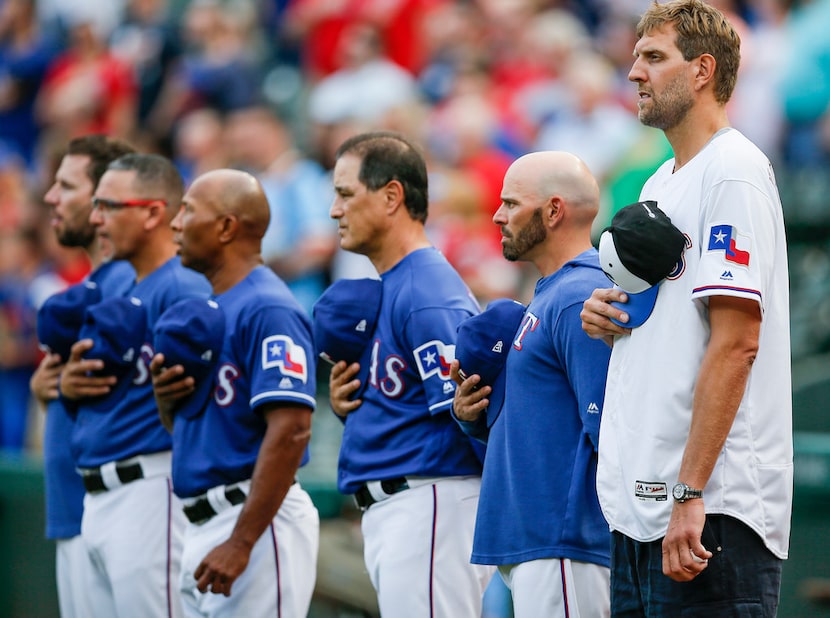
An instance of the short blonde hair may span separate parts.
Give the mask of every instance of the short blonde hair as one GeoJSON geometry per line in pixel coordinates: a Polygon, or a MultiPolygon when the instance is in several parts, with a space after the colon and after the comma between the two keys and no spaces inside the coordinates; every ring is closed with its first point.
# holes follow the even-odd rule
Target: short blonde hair
{"type": "Polygon", "coordinates": [[[687,61],[706,53],[712,55],[716,60],[715,81],[715,96],[717,101],[724,104],[731,98],[736,83],[740,60],[740,37],[732,25],[719,10],[700,0],[674,0],[660,5],[655,1],[642,16],[637,27],[637,35],[639,39],[666,24],[672,24],[677,34],[675,44],[687,61]]]}

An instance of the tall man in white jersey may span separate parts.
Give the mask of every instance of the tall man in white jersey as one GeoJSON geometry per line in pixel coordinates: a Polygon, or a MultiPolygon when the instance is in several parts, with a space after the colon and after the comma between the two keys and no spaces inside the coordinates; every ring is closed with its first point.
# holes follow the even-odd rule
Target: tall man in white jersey
{"type": "Polygon", "coordinates": [[[782,210],[769,160],[729,123],[725,109],[736,80],[740,56],[740,37],[720,12],[698,0],[679,0],[652,5],[641,18],[630,80],[638,85],[640,121],[664,131],[675,153],[645,184],[640,199],[655,201],[688,240],[680,266],[661,284],[652,315],[638,328],[625,328],[610,320],[628,321],[626,312],[609,304],[628,300],[621,290],[597,289],[583,306],[583,330],[613,345],[599,442],[598,492],[603,512],[612,529],[612,607],[614,616],[775,616],[778,602],[782,561],[787,557],[792,494],[792,432],[787,259],[782,210]]]}

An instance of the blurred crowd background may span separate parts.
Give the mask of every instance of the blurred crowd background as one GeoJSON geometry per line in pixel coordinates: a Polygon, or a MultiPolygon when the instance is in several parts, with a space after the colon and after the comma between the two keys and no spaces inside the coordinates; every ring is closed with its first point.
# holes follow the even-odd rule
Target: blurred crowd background
{"type": "MultiPolygon", "coordinates": [[[[583,158],[600,181],[604,203],[595,228],[599,232],[617,209],[637,199],[643,181],[671,154],[662,132],[641,126],[636,116],[636,87],[628,81],[637,19],[650,0],[0,0],[0,418],[0,448],[38,450],[40,428],[28,393],[29,378],[40,359],[35,332],[35,311],[47,296],[83,278],[90,268],[83,252],[58,247],[50,226],[51,208],[43,199],[68,139],[97,132],[125,138],[143,150],[164,154],[175,161],[187,181],[214,167],[247,169],[261,180],[271,202],[272,222],[263,246],[264,257],[308,309],[327,284],[336,278],[371,275],[369,261],[339,251],[335,225],[327,216],[332,197],[329,174],[334,150],[347,135],[370,128],[399,129],[423,144],[429,162],[431,203],[428,225],[429,236],[461,273],[483,305],[497,296],[529,299],[535,279],[528,270],[502,259],[498,228],[492,223],[506,166],[519,155],[539,149],[569,150],[583,158]]],[[[719,0],[711,2],[729,14],[742,36],[742,70],[729,110],[732,123],[763,149],[776,166],[790,239],[794,359],[830,350],[830,0],[719,0]]]]}

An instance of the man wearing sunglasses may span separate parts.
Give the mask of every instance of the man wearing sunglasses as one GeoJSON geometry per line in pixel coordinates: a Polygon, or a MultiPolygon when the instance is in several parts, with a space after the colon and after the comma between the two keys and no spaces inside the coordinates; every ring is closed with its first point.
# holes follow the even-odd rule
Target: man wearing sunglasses
{"type": "MultiPolygon", "coordinates": [[[[95,353],[97,341],[84,338],[73,346],[61,382],[61,394],[76,403],[77,417],[71,445],[87,490],[81,533],[95,567],[89,593],[96,616],[181,616],[178,584],[184,517],[182,506],[171,490],[171,440],[158,418],[148,366],[153,354],[151,342],[154,322],[169,306],[185,298],[207,298],[211,289],[205,277],[181,265],[170,224],[179,208],[183,193],[183,181],[171,161],[158,155],[128,154],[110,163],[95,192],[90,220],[100,239],[112,246],[113,258],[129,261],[137,275],[128,295],[139,300],[146,313],[141,349],[130,372],[120,378],[108,373],[108,367],[95,353]]],[[[136,324],[124,323],[124,336],[137,328],[136,324]]]]}

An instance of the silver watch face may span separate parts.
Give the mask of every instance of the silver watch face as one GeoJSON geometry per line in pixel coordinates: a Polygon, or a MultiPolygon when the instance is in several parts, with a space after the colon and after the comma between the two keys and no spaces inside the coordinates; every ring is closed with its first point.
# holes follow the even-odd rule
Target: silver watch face
{"type": "Polygon", "coordinates": [[[686,492],[686,486],[682,484],[676,484],[673,488],[673,496],[676,500],[680,500],[684,499],[686,492]]]}

